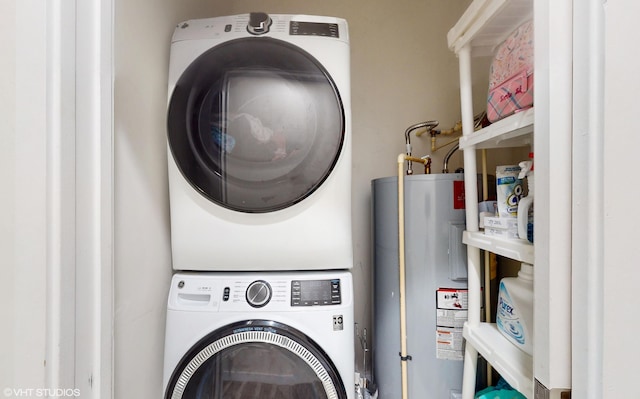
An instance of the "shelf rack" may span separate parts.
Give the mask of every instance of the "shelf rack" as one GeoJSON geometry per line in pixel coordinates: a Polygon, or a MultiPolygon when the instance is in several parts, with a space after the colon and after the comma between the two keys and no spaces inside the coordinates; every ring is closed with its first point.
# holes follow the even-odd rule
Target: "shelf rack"
{"type": "Polygon", "coordinates": [[[504,41],[515,28],[533,16],[533,0],[474,0],[451,30],[447,34],[449,48],[457,54],[466,46],[471,46],[474,56],[485,56],[492,55],[497,45],[504,41]]]}
{"type": "Polygon", "coordinates": [[[508,239],[497,237],[488,236],[481,232],[473,232],[465,231],[463,234],[463,243],[474,247],[522,262],[530,264],[534,264],[534,246],[527,241],[515,239],[508,239]]]}
{"type": "Polygon", "coordinates": [[[496,122],[481,130],[475,132],[471,135],[461,137],[459,142],[461,150],[473,147],[476,149],[488,149],[514,147],[519,147],[533,144],[533,137],[534,107],[525,111],[519,112],[506,118],[496,122]]]}
{"type": "Polygon", "coordinates": [[[469,307],[468,320],[464,327],[463,335],[466,340],[463,386],[463,399],[473,399],[475,392],[477,354],[482,355],[501,375],[509,384],[528,398],[533,399],[533,385],[534,377],[533,358],[509,342],[498,330],[495,324],[481,322],[481,271],[480,250],[487,250],[523,262],[534,264],[534,246],[523,240],[509,240],[485,235],[479,231],[478,220],[476,170],[476,150],[527,146],[533,144],[535,110],[532,108],[515,114],[478,131],[473,132],[473,119],[471,69],[471,56],[491,56],[496,47],[514,30],[533,15],[533,0],[474,0],[447,36],[449,48],[459,57],[463,135],[460,140],[460,148],[464,153],[467,231],[463,232],[463,241],[467,246],[469,278],[468,283],[469,307]]]}
{"type": "Polygon", "coordinates": [[[521,350],[505,339],[503,335],[499,332],[495,323],[481,323],[476,326],[465,325],[463,332],[463,336],[467,341],[467,345],[472,345],[482,357],[488,361],[492,366],[512,387],[531,399],[533,391],[533,358],[521,350]]]}

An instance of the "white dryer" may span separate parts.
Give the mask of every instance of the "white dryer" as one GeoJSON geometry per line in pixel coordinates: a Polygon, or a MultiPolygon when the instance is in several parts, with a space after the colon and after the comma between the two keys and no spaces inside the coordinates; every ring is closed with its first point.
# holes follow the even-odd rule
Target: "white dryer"
{"type": "Polygon", "coordinates": [[[185,21],[176,27],[171,44],[167,132],[169,153],[169,177],[173,266],[177,270],[289,270],[346,269],[352,267],[351,208],[351,133],[349,39],[346,21],[340,18],[297,15],[252,14],[185,21]]]}
{"type": "Polygon", "coordinates": [[[167,314],[164,371],[164,398],[181,399],[325,399],[351,399],[355,397],[354,374],[354,327],[352,281],[350,273],[345,271],[325,272],[310,271],[301,273],[280,272],[260,273],[181,273],[174,275],[170,289],[167,314]]]}

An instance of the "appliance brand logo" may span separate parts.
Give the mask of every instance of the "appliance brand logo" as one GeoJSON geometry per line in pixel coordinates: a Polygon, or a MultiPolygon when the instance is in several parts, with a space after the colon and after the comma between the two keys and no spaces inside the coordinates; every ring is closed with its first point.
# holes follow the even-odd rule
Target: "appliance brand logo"
{"type": "Polygon", "coordinates": [[[453,181],[453,209],[465,209],[465,194],[464,181],[460,180],[455,180],[457,181],[453,181]]]}
{"type": "Polygon", "coordinates": [[[499,297],[499,301],[498,305],[502,311],[503,311],[508,314],[513,316],[513,311],[514,311],[513,307],[504,301],[502,297],[499,297]]]}
{"type": "Polygon", "coordinates": [[[500,100],[498,101],[502,102],[509,99],[514,95],[523,94],[524,92],[522,85],[521,85],[517,87],[514,93],[513,93],[510,91],[505,94],[500,96],[500,100]]]}

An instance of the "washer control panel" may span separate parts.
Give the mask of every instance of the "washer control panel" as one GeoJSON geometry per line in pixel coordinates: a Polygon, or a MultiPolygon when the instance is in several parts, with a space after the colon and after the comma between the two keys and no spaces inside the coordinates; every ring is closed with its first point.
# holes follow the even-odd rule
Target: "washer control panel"
{"type": "Polygon", "coordinates": [[[291,306],[317,306],[338,305],[342,303],[340,279],[328,279],[324,280],[292,280],[291,285],[291,306]]]}
{"type": "Polygon", "coordinates": [[[288,274],[279,272],[265,273],[210,273],[206,272],[194,273],[178,273],[173,277],[169,296],[169,309],[179,310],[231,312],[245,311],[258,312],[278,312],[328,311],[351,304],[352,298],[352,291],[351,275],[347,272],[320,272],[309,271],[288,274]]]}

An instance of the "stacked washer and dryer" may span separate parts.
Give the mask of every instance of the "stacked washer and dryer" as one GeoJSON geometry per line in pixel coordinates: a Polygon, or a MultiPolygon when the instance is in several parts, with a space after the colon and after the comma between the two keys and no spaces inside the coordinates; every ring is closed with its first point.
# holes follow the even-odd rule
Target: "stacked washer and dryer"
{"type": "Polygon", "coordinates": [[[172,39],[169,71],[168,150],[173,276],[169,293],[166,328],[164,376],[164,398],[189,399],[313,398],[348,399],[354,398],[354,326],[351,219],[351,138],[349,44],[347,24],[342,18],[254,13],[242,15],[185,21],[177,26],[172,39]]]}

